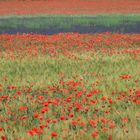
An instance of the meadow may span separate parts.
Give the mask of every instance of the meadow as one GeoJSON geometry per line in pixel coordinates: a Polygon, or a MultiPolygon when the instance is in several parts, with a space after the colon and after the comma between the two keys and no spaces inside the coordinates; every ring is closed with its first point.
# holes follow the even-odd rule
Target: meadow
{"type": "Polygon", "coordinates": [[[0,123],[0,136],[2,140],[40,140],[49,140],[53,139],[64,140],[92,140],[94,139],[99,140],[103,139],[112,140],[138,140],[140,137],[140,107],[140,70],[140,34],[120,34],[107,32],[105,33],[88,34],[70,33],[63,33],[51,35],[25,34],[15,34],[17,35],[4,34],[0,35],[0,123]]]}
{"type": "Polygon", "coordinates": [[[140,47],[140,0],[134,0],[60,0],[0,0],[0,139],[3,140],[95,140],[140,140],[140,47]]]}

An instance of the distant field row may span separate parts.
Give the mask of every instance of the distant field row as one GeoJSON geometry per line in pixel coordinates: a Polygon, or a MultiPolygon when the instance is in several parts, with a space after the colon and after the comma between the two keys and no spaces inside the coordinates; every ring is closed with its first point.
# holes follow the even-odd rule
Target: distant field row
{"type": "Polygon", "coordinates": [[[138,0],[126,0],[128,1],[120,0],[31,0],[9,0],[11,1],[5,0],[1,0],[0,3],[0,15],[9,15],[13,14],[15,15],[19,15],[46,14],[90,14],[109,13],[140,13],[140,1],[138,0]]]}
{"type": "Polygon", "coordinates": [[[114,31],[114,32],[118,31],[131,32],[131,28],[132,28],[132,32],[139,31],[139,29],[137,29],[140,24],[140,14],[120,15],[122,14],[118,15],[79,15],[71,16],[62,15],[60,16],[56,15],[50,16],[52,15],[29,16],[8,16],[0,17],[0,33],[7,33],[26,32],[32,32],[37,33],[35,32],[43,33],[47,33],[47,32],[51,34],[61,32],[71,32],[78,31],[76,32],[84,31],[84,29],[89,33],[91,30],[91,33],[103,31],[114,31]]]}

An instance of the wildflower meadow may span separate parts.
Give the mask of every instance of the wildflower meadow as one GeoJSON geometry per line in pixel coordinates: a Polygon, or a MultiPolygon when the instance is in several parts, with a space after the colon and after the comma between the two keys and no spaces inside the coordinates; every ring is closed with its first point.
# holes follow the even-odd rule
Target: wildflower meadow
{"type": "MultiPolygon", "coordinates": [[[[100,2],[95,0],[80,1],[75,0],[71,3],[67,0],[63,3],[55,0],[41,1],[28,1],[23,1],[0,1],[0,15],[0,32],[4,32],[0,34],[0,139],[3,140],[95,140],[140,140],[140,33],[135,33],[132,27],[136,22],[139,27],[140,23],[138,18],[140,10],[139,1],[133,0],[129,0],[125,2],[120,0],[114,2],[101,0],[100,2]],[[64,23],[59,26],[61,28],[55,28],[56,24],[52,21],[53,25],[49,24],[50,19],[44,21],[44,18],[40,21],[35,18],[36,22],[26,20],[22,25],[26,25],[26,33],[21,29],[25,27],[20,25],[17,19],[10,20],[10,13],[13,17],[19,16],[25,21],[21,16],[29,14],[35,15],[40,14],[59,14],[66,14],[69,18],[70,14],[95,14],[107,13],[111,14],[119,11],[123,14],[136,13],[127,17],[128,20],[121,19],[103,18],[104,23],[101,27],[109,28],[111,23],[113,29],[116,28],[121,32],[100,32],[99,27],[96,33],[83,33],[71,31],[72,27],[77,27],[81,24],[80,30],[86,26],[85,30],[89,27],[96,23],[96,28],[100,22],[100,18],[91,22],[91,20],[76,20],[69,28],[69,32],[63,32],[64,23]],[[129,26],[132,32],[128,34],[126,28],[123,31],[121,26],[126,21],[131,21],[129,26]],[[42,34],[38,33],[39,29],[42,31],[48,26],[49,25],[48,29],[52,31],[51,34],[44,33],[42,34]],[[46,5],[50,5],[50,8],[43,6],[38,7],[37,5],[46,5]],[[104,5],[100,10],[95,6],[104,5]],[[123,9],[121,3],[127,4],[123,9]],[[111,12],[108,6],[113,7],[111,12]],[[12,8],[11,3],[12,3],[15,8],[12,8]],[[66,7],[68,12],[64,12],[66,7]],[[9,22],[5,22],[8,17],[9,22]],[[13,33],[13,29],[18,33],[13,33]],[[55,31],[61,31],[56,34],[55,31]],[[72,7],[69,11],[68,7],[72,7]],[[29,8],[24,9],[25,6],[29,8]],[[34,33],[31,32],[33,29],[34,33]],[[76,2],[78,3],[76,7],[76,2]]],[[[59,25],[61,18],[56,22],[59,25]]],[[[93,17],[88,18],[93,20],[93,17]]]]}

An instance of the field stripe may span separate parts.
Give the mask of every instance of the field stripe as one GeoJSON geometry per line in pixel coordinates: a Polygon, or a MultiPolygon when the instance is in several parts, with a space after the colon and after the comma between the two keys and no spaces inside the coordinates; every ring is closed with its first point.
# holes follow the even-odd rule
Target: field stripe
{"type": "Polygon", "coordinates": [[[138,0],[126,0],[128,1],[120,0],[99,0],[101,1],[95,0],[54,0],[50,0],[42,1],[44,0],[34,1],[26,1],[13,0],[9,1],[1,1],[0,4],[0,15],[9,15],[13,14],[17,15],[21,15],[48,14],[64,14],[64,13],[69,15],[78,14],[89,14],[116,13],[140,13],[140,1],[138,0]]]}

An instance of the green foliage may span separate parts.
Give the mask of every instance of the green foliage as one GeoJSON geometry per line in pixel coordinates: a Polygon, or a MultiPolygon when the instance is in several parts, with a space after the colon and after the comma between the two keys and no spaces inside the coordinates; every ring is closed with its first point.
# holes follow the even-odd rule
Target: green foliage
{"type": "Polygon", "coordinates": [[[125,24],[130,25],[138,23],[140,23],[140,15],[138,14],[134,14],[130,15],[78,15],[72,16],[74,15],[69,16],[63,15],[48,15],[30,16],[10,16],[0,17],[0,29],[11,29],[15,28],[19,29],[21,28],[34,29],[48,29],[53,27],[54,28],[60,29],[61,28],[65,29],[69,29],[76,26],[94,26],[98,25],[107,26],[109,27],[110,26],[114,27],[125,24]]]}

